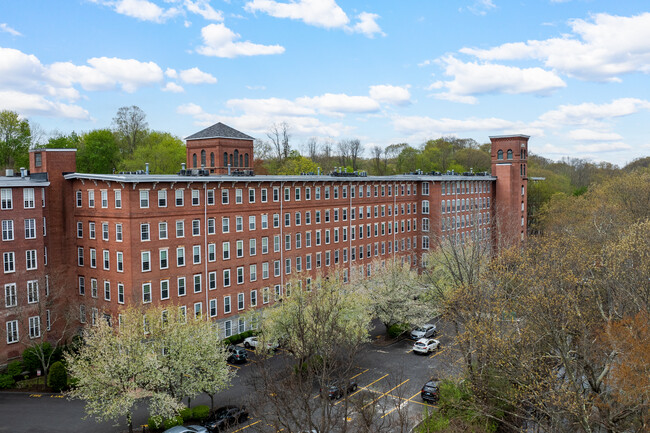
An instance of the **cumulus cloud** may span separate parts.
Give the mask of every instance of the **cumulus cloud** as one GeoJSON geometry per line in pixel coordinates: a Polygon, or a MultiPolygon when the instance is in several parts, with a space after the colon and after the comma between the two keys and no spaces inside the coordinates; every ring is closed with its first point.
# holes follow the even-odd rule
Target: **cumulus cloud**
{"type": "Polygon", "coordinates": [[[589,129],[577,129],[569,132],[569,138],[579,141],[611,141],[622,140],[622,136],[616,133],[611,132],[597,131],[589,129]]]}
{"type": "Polygon", "coordinates": [[[245,10],[252,12],[263,12],[271,16],[278,18],[288,18],[302,21],[307,24],[324,28],[338,28],[346,26],[349,22],[348,16],[338,5],[335,0],[301,0],[284,3],[272,0],[252,0],[245,3],[245,10]]]}
{"type": "Polygon", "coordinates": [[[3,32],[8,33],[14,36],[22,36],[22,34],[11,27],[8,24],[4,23],[0,23],[0,32],[3,32]]]}
{"type": "Polygon", "coordinates": [[[573,33],[555,38],[508,43],[488,49],[464,48],[460,52],[485,60],[524,60],[533,59],[542,62],[544,66],[564,74],[584,80],[603,81],[620,81],[620,75],[637,72],[650,73],[650,13],[645,13],[628,17],[611,15],[603,13],[593,15],[589,20],[575,19],[568,22],[573,33]]]}
{"type": "Polygon", "coordinates": [[[380,107],[379,103],[370,97],[364,96],[351,96],[344,94],[335,94],[327,93],[323,95],[312,97],[303,97],[295,99],[297,103],[308,107],[312,107],[319,110],[324,114],[331,115],[346,113],[367,113],[379,111],[380,107]]]}
{"type": "Polygon", "coordinates": [[[623,142],[602,142],[604,143],[599,143],[581,144],[576,146],[575,149],[577,152],[584,153],[588,152],[591,153],[614,152],[614,151],[627,150],[631,149],[631,146],[623,142]]]}
{"type": "Polygon", "coordinates": [[[405,133],[411,134],[424,132],[429,136],[443,135],[467,132],[470,131],[493,131],[516,130],[523,125],[508,120],[497,118],[480,118],[456,119],[443,118],[437,119],[425,116],[397,116],[393,118],[392,122],[396,130],[405,133]]]}
{"type": "Polygon", "coordinates": [[[163,91],[168,92],[176,93],[180,93],[184,92],[184,88],[181,86],[173,82],[168,82],[162,89],[163,91]]]}
{"type": "Polygon", "coordinates": [[[87,119],[90,117],[88,112],[80,106],[72,104],[68,104],[48,99],[45,95],[33,94],[10,90],[0,90],[0,110],[10,110],[15,111],[23,115],[39,115],[53,117],[58,117],[76,119],[87,119]]]}
{"type": "Polygon", "coordinates": [[[439,81],[432,84],[428,89],[446,89],[446,91],[435,95],[437,98],[466,103],[476,103],[475,95],[498,93],[515,94],[520,94],[524,93],[540,95],[547,95],[558,89],[566,86],[565,82],[553,72],[538,68],[521,68],[496,64],[469,62],[464,62],[452,56],[446,56],[438,61],[444,66],[446,75],[454,77],[449,81],[439,81]]]}
{"type": "Polygon", "coordinates": [[[170,78],[175,79],[178,77],[178,74],[176,70],[171,68],[167,68],[165,71],[165,75],[170,78]]]}
{"type": "Polygon", "coordinates": [[[562,105],[556,109],[546,112],[539,117],[539,121],[545,126],[550,127],[554,127],[564,125],[573,125],[588,124],[605,119],[610,119],[625,116],[636,113],[642,110],[650,109],[650,101],[643,100],[635,98],[620,98],[608,103],[599,104],[591,103],[573,104],[562,105]]]}
{"type": "Polygon", "coordinates": [[[190,12],[197,14],[207,20],[214,21],[223,21],[223,12],[214,10],[210,4],[209,0],[185,0],[184,3],[185,8],[190,12]]]}
{"type": "Polygon", "coordinates": [[[486,15],[488,11],[489,11],[497,7],[492,0],[476,0],[473,4],[467,7],[469,11],[477,15],[486,15]]]}
{"type": "Polygon", "coordinates": [[[207,56],[230,58],[241,56],[270,55],[283,53],[286,50],[281,45],[262,45],[253,43],[248,41],[242,42],[235,42],[241,36],[235,33],[222,24],[211,24],[202,28],[201,32],[203,40],[203,45],[196,49],[197,53],[207,56]]]}
{"type": "Polygon", "coordinates": [[[409,90],[410,86],[408,85],[404,86],[382,85],[375,85],[370,87],[369,95],[373,99],[380,102],[383,102],[401,106],[410,104],[411,95],[409,90]]]}
{"type": "Polygon", "coordinates": [[[210,74],[202,71],[199,68],[195,67],[190,69],[184,70],[180,72],[180,78],[183,82],[191,84],[201,84],[205,83],[209,84],[213,84],[217,82],[217,78],[210,74]]]}
{"type": "Polygon", "coordinates": [[[174,7],[164,9],[154,3],[147,0],[92,0],[94,3],[98,3],[111,8],[117,13],[144,21],[148,21],[160,23],[164,22],[168,19],[178,15],[181,11],[174,7]]]}
{"type": "Polygon", "coordinates": [[[291,100],[279,98],[269,98],[267,99],[232,99],[227,101],[226,105],[231,108],[241,110],[248,113],[253,113],[277,115],[290,116],[307,116],[316,114],[316,110],[311,107],[307,107],[291,100]]]}
{"type": "Polygon", "coordinates": [[[380,15],[368,12],[362,12],[357,15],[357,22],[350,26],[350,18],[334,0],[293,0],[288,3],[279,2],[274,0],[250,0],[245,5],[245,9],[249,12],[262,12],[277,18],[287,18],[302,21],[306,24],[327,29],[339,28],[351,33],[359,33],[371,38],[377,35],[385,35],[376,21],[380,15]]]}

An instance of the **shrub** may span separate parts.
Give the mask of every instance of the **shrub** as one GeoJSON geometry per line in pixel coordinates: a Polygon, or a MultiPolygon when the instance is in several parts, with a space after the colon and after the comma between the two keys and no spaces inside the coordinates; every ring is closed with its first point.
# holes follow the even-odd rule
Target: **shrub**
{"type": "Polygon", "coordinates": [[[162,428],[163,422],[162,417],[158,416],[153,416],[148,418],[148,427],[150,431],[152,431],[157,430],[162,428]]]}
{"type": "Polygon", "coordinates": [[[210,413],[210,409],[211,408],[206,405],[199,405],[195,407],[194,407],[192,411],[192,418],[196,420],[202,421],[208,418],[208,417],[210,413]]]}
{"type": "Polygon", "coordinates": [[[8,374],[0,374],[0,389],[10,388],[14,386],[15,382],[14,377],[8,374]]]}
{"type": "Polygon", "coordinates": [[[51,365],[49,372],[47,380],[48,386],[52,388],[55,392],[59,392],[67,387],[67,372],[65,367],[62,362],[58,361],[51,365]]]}
{"type": "Polygon", "coordinates": [[[23,371],[23,365],[21,361],[19,360],[15,360],[8,364],[7,373],[9,375],[15,378],[15,377],[20,375],[23,371]]]}
{"type": "Polygon", "coordinates": [[[183,419],[180,415],[163,421],[163,427],[164,429],[168,429],[175,426],[183,425],[183,419]]]}
{"type": "Polygon", "coordinates": [[[40,345],[36,345],[32,347],[27,348],[23,353],[23,358],[24,368],[34,374],[37,370],[42,368],[42,364],[38,354],[42,350],[46,358],[52,354],[53,350],[50,343],[44,342],[40,345]]]}
{"type": "Polygon", "coordinates": [[[390,326],[387,331],[390,338],[396,338],[403,334],[405,331],[409,329],[409,325],[401,323],[397,323],[390,326]]]}
{"type": "Polygon", "coordinates": [[[192,408],[189,408],[187,407],[180,410],[179,415],[182,418],[183,422],[184,422],[188,421],[193,418],[193,412],[192,408]]]}

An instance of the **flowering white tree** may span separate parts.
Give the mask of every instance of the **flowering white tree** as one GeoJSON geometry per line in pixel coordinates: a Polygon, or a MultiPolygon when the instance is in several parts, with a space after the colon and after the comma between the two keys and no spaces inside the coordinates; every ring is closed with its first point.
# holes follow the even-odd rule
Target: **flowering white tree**
{"type": "Polygon", "coordinates": [[[193,397],[207,390],[218,390],[228,387],[232,375],[226,364],[226,355],[217,332],[209,320],[187,318],[179,312],[179,308],[175,306],[168,309],[153,307],[143,311],[137,308],[123,309],[115,328],[102,319],[95,327],[85,329],[83,341],[77,351],[65,355],[69,371],[75,383],[68,396],[72,398],[79,398],[85,401],[87,414],[99,420],[116,419],[124,415],[132,433],[132,413],[134,406],[140,399],[147,398],[150,415],[165,418],[173,416],[183,407],[181,400],[186,397],[193,397]]]}

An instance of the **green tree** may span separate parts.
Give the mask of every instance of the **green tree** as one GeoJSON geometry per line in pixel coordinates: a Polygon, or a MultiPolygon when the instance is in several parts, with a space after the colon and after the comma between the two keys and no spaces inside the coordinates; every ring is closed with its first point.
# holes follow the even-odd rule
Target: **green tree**
{"type": "Polygon", "coordinates": [[[25,119],[21,119],[17,112],[6,110],[0,111],[0,163],[7,168],[17,169],[29,166],[29,149],[31,141],[31,132],[29,122],[25,119]]]}
{"type": "Polygon", "coordinates": [[[119,148],[113,132],[107,129],[94,130],[83,135],[81,140],[83,144],[79,149],[77,155],[77,167],[80,172],[95,173],[101,173],[105,174],[112,173],[114,169],[118,166],[120,159],[119,148]]]}
{"type": "Polygon", "coordinates": [[[146,120],[146,115],[142,109],[135,105],[129,107],[125,106],[120,108],[113,119],[113,123],[120,147],[121,154],[127,156],[132,155],[136,148],[146,137],[148,129],[148,124],[146,120]]]}
{"type": "Polygon", "coordinates": [[[60,149],[65,148],[78,149],[82,145],[81,141],[81,137],[73,131],[70,135],[58,134],[48,139],[48,143],[43,146],[45,148],[58,148],[60,149]]]}
{"type": "Polygon", "coordinates": [[[310,159],[302,156],[295,150],[290,152],[289,156],[281,161],[277,169],[276,173],[282,175],[298,175],[302,173],[317,172],[318,167],[317,164],[310,159]]]}
{"type": "Polygon", "coordinates": [[[168,174],[177,172],[180,168],[182,163],[186,161],[186,149],[182,141],[178,138],[168,133],[160,132],[150,132],[135,149],[132,156],[126,158],[121,161],[118,166],[120,171],[129,171],[144,170],[146,163],[149,163],[149,169],[151,174],[168,174]]]}
{"type": "Polygon", "coordinates": [[[229,385],[231,374],[226,363],[226,353],[211,322],[202,318],[186,318],[175,305],[170,308],[152,307],[143,312],[133,306],[122,311],[115,329],[106,320],[100,320],[97,325],[84,329],[83,340],[77,351],[66,354],[68,370],[75,383],[68,396],[84,400],[86,413],[99,420],[116,419],[125,416],[130,432],[133,432],[132,413],[137,403],[145,398],[151,415],[163,418],[175,416],[184,407],[181,398],[193,397],[207,389],[222,389],[229,385]]]}

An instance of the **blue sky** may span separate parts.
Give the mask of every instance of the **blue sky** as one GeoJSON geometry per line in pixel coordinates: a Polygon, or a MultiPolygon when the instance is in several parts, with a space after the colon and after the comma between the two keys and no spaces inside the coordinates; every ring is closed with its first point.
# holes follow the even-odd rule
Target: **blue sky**
{"type": "Polygon", "coordinates": [[[47,132],[80,132],[109,126],[119,106],[137,105],[146,112],[150,127],[185,137],[219,120],[261,140],[273,122],[289,123],[295,148],[314,136],[321,142],[358,137],[366,148],[404,142],[416,146],[431,138],[451,135],[486,142],[489,135],[530,134],[530,151],[555,160],[567,156],[622,164],[650,154],[650,5],[647,0],[392,0],[19,0],[0,3],[0,109],[16,110],[47,132]]]}

